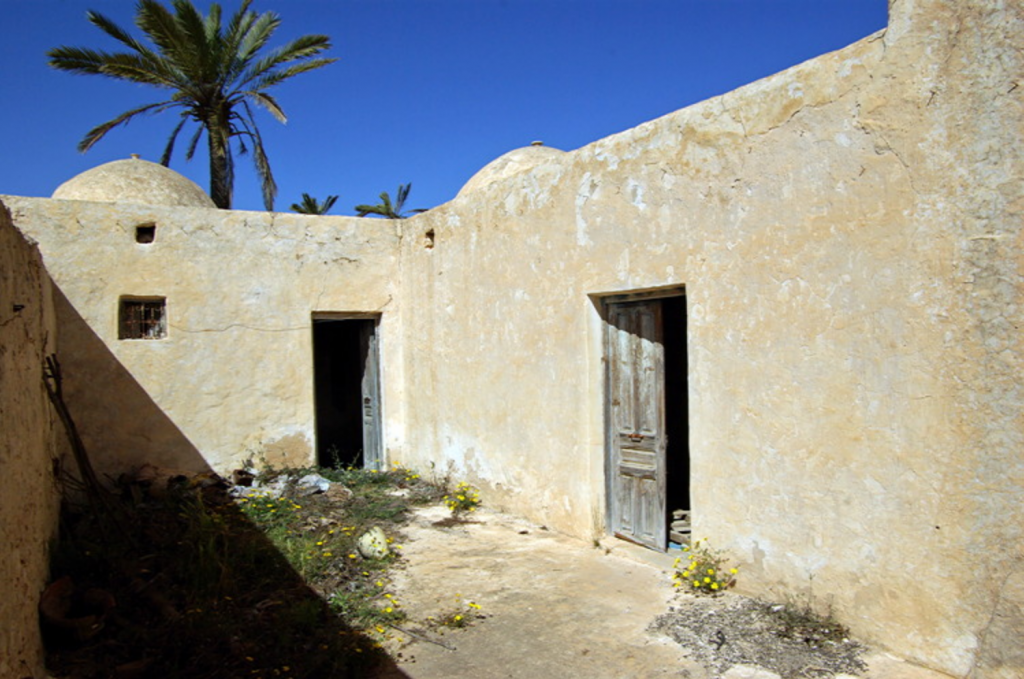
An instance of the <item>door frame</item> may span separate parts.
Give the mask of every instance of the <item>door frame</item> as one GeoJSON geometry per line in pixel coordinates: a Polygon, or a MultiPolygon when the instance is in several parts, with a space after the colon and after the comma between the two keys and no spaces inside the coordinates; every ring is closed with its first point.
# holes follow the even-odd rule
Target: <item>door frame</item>
{"type": "MultiPolygon", "coordinates": [[[[610,310],[613,304],[636,302],[647,302],[686,296],[686,288],[683,284],[670,287],[590,296],[596,303],[600,317],[600,337],[602,372],[601,380],[602,386],[602,431],[605,443],[602,448],[604,475],[604,501],[606,533],[652,549],[663,550],[662,541],[667,547],[668,537],[668,527],[666,523],[665,536],[660,540],[658,548],[620,533],[614,516],[616,505],[614,497],[616,490],[617,471],[615,467],[615,455],[616,435],[613,431],[611,404],[612,400],[610,338],[611,329],[610,310]]],[[[664,447],[659,462],[662,472],[667,474],[664,447]]],[[[664,399],[665,379],[663,370],[661,388],[664,399]]],[[[667,506],[661,506],[658,510],[663,514],[667,514],[667,506]]],[[[665,505],[667,493],[662,493],[661,503],[665,505]]],[[[664,327],[660,330],[664,336],[664,327]]]]}
{"type": "MultiPolygon", "coordinates": [[[[361,402],[365,403],[368,388],[371,392],[370,396],[378,404],[372,415],[371,429],[374,431],[368,437],[364,414],[360,416],[363,423],[363,468],[381,470],[385,467],[384,453],[383,408],[383,399],[382,370],[380,353],[382,314],[378,312],[315,311],[311,313],[310,338],[310,348],[312,352],[313,325],[319,321],[372,321],[372,325],[366,325],[370,329],[366,344],[367,354],[364,369],[369,366],[371,375],[364,374],[361,379],[361,402]],[[374,450],[368,450],[369,445],[374,450]]],[[[313,410],[314,428],[314,438],[317,434],[319,426],[317,421],[315,384],[316,374],[315,360],[311,360],[310,364],[313,372],[311,382],[314,393],[313,410]]],[[[319,450],[318,442],[313,449],[319,450]]]]}

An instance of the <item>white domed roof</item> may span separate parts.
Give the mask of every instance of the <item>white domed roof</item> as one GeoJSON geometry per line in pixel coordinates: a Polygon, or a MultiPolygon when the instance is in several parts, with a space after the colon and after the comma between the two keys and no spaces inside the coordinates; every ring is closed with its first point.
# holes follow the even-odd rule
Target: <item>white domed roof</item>
{"type": "Polygon", "coordinates": [[[565,151],[535,143],[530,146],[515,149],[490,162],[475,174],[460,190],[456,197],[479,190],[494,182],[531,169],[543,163],[565,155],[565,151]]]}
{"type": "Polygon", "coordinates": [[[134,157],[130,159],[109,162],[81,173],[59,186],[51,197],[57,199],[178,206],[183,207],[216,207],[211,198],[197,185],[189,179],[162,165],[134,157]]]}

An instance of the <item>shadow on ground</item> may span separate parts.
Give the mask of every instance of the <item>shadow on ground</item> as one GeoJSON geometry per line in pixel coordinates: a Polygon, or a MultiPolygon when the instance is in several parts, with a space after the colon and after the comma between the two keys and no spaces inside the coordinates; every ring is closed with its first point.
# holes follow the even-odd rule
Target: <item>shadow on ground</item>
{"type": "MultiPolygon", "coordinates": [[[[372,639],[352,627],[312,589],[260,529],[234,504],[193,443],[149,395],[55,286],[56,310],[62,330],[60,346],[66,402],[84,446],[102,478],[142,461],[161,469],[184,470],[180,476],[163,477],[158,484],[122,477],[115,491],[94,495],[92,502],[66,500],[62,513],[59,544],[52,549],[52,580],[40,604],[50,674],[58,679],[210,678],[357,677],[384,670],[401,673],[372,639]],[[117,398],[96,398],[95,383],[107,384],[104,394],[118,394],[117,398]]],[[[89,497],[65,472],[66,498],[89,497]]]]}
{"type": "Polygon", "coordinates": [[[44,596],[43,610],[50,672],[57,678],[182,678],[361,677],[384,670],[397,677],[405,676],[380,649],[376,641],[353,629],[312,590],[260,530],[252,525],[215,483],[203,489],[185,481],[158,497],[141,493],[137,483],[122,488],[126,494],[110,500],[109,510],[95,507],[66,509],[53,569],[56,580],[44,596]]]}

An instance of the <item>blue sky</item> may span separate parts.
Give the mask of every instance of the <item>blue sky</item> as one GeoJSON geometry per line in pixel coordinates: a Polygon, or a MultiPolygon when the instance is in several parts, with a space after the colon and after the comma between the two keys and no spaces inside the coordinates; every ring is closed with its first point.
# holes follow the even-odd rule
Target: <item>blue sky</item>
{"type": "MultiPolygon", "coordinates": [[[[284,20],[274,45],[306,33],[327,33],[339,62],[280,85],[275,92],[290,121],[283,126],[263,111],[256,113],[279,188],[276,210],[285,211],[306,192],[318,197],[340,195],[331,214],[350,215],[357,203],[376,203],[381,190],[394,194],[399,183],[413,183],[407,208],[429,208],[448,201],[477,170],[505,152],[541,139],[549,146],[571,150],[855,42],[885,26],[887,0],[255,0],[255,11],[276,11],[284,20]]],[[[0,194],[47,196],[65,180],[86,169],[134,153],[156,162],[177,117],[172,113],[153,116],[113,131],[87,154],[77,153],[75,144],[93,126],[135,106],[163,98],[157,90],[98,77],[75,76],[47,68],[45,51],[62,44],[118,51],[118,45],[85,20],[86,9],[94,9],[133,30],[134,2],[127,0],[0,0],[6,32],[0,51],[0,194]]],[[[236,160],[235,208],[263,210],[258,183],[247,156],[236,160]]],[[[206,155],[201,149],[190,163],[184,160],[185,131],[170,166],[207,189],[206,155]]],[[[226,14],[239,6],[235,0],[224,0],[226,14]]]]}

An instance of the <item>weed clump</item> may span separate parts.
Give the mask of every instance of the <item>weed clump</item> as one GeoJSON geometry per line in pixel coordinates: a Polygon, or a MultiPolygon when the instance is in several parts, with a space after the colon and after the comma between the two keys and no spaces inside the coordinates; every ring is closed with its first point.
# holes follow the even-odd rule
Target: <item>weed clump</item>
{"type": "Polygon", "coordinates": [[[447,495],[445,495],[443,499],[447,508],[451,511],[453,517],[458,518],[464,514],[474,512],[482,503],[477,489],[465,482],[461,482],[447,495]]]}
{"type": "Polygon", "coordinates": [[[52,577],[62,583],[55,619],[65,615],[71,620],[46,620],[48,665],[56,676],[207,677],[356,677],[389,660],[380,647],[389,626],[404,619],[404,613],[389,585],[387,572],[401,557],[400,525],[412,505],[436,501],[444,493],[403,468],[381,471],[348,468],[314,470],[348,491],[300,496],[290,482],[270,483],[300,476],[311,470],[265,473],[256,478],[257,487],[235,488],[213,475],[175,478],[159,487],[125,479],[110,499],[117,520],[69,503],[65,507],[60,541],[53,552],[52,577]],[[358,538],[376,527],[385,532],[387,549],[382,557],[366,557],[358,550],[358,538]],[[90,599],[111,603],[98,612],[84,610],[90,599]],[[78,634],[80,617],[89,619],[88,635],[78,634]]]}
{"type": "Polygon", "coordinates": [[[713,549],[703,540],[697,540],[691,545],[683,546],[685,554],[675,559],[673,577],[673,587],[684,588],[698,594],[716,595],[735,585],[738,568],[728,566],[727,556],[721,551],[713,549]]]}
{"type": "Polygon", "coordinates": [[[457,594],[452,608],[437,616],[429,616],[427,620],[430,626],[436,629],[442,628],[459,629],[467,627],[479,620],[483,619],[487,616],[482,612],[482,607],[473,601],[463,600],[462,596],[457,594]]]}

